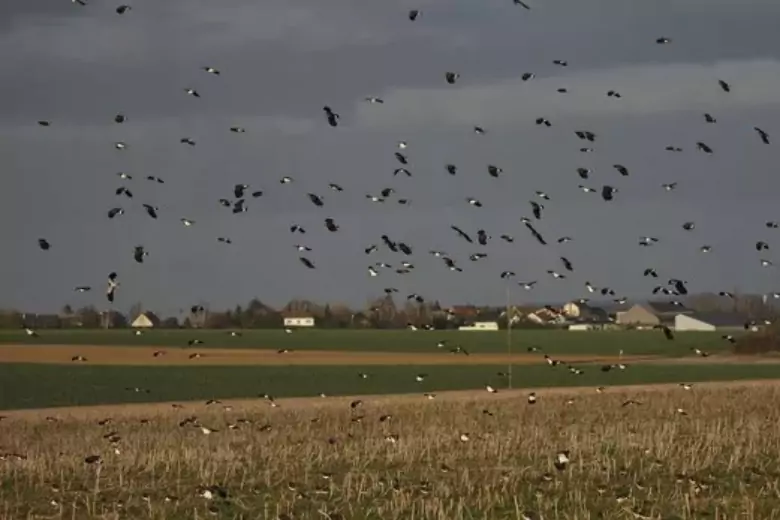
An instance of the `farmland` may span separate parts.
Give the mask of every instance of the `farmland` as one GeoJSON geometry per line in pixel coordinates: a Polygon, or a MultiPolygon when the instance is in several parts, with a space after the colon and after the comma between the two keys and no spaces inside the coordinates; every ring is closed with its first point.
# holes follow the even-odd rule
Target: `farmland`
{"type": "MultiPolygon", "coordinates": [[[[296,330],[290,335],[279,329],[257,330],[243,330],[241,336],[232,338],[226,330],[153,330],[136,337],[131,330],[42,330],[39,337],[28,337],[23,330],[0,331],[0,344],[157,346],[161,347],[186,346],[189,340],[198,339],[204,342],[203,348],[234,348],[406,352],[435,352],[438,341],[446,341],[450,346],[459,345],[474,353],[502,353],[507,351],[506,332],[377,330],[296,330]]],[[[719,332],[690,332],[678,333],[674,341],[667,341],[660,331],[600,331],[572,332],[560,330],[513,330],[512,335],[512,350],[518,352],[526,351],[530,347],[536,347],[551,354],[572,354],[617,355],[622,349],[626,354],[676,356],[689,355],[692,347],[713,352],[727,350],[728,343],[723,341],[719,332]]]]}
{"type": "Polygon", "coordinates": [[[318,399],[315,404],[300,402],[273,408],[263,402],[235,403],[234,409],[199,404],[180,410],[150,405],[111,411],[56,414],[48,422],[32,412],[12,413],[0,425],[4,461],[0,462],[0,520],[36,517],[185,519],[214,517],[223,518],[475,519],[560,518],[778,518],[780,511],[776,472],[780,462],[779,385],[766,383],[695,385],[689,392],[679,387],[609,389],[602,394],[561,389],[539,391],[536,405],[527,404],[524,391],[489,394],[483,391],[430,402],[421,397],[364,399],[361,406],[350,408],[348,399],[318,399]],[[557,470],[553,463],[559,451],[568,450],[569,463],[557,470]],[[101,463],[85,464],[88,456],[101,456],[101,463]]]}

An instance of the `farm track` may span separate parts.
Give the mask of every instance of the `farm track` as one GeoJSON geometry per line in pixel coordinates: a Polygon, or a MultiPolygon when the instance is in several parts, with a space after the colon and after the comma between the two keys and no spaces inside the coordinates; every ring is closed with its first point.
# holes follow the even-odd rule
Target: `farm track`
{"type": "MultiPolygon", "coordinates": [[[[115,419],[157,418],[175,416],[188,416],[194,413],[206,412],[210,407],[202,401],[192,401],[63,407],[8,411],[3,413],[3,420],[36,422],[52,416],[60,420],[99,420],[108,417],[115,419]],[[173,409],[174,403],[182,408],[173,409]]],[[[375,407],[430,403],[422,394],[386,394],[382,395],[358,395],[350,396],[282,398],[275,401],[282,409],[321,409],[347,407],[353,401],[359,399],[365,402],[364,406],[375,407]]],[[[483,390],[464,390],[437,392],[433,402],[482,401],[487,399],[499,402],[525,398],[529,391],[534,391],[540,400],[547,396],[564,396],[580,397],[593,391],[593,387],[553,387],[542,388],[502,390],[494,394],[490,394],[483,390]]],[[[611,386],[602,391],[606,394],[629,395],[636,396],[682,390],[678,383],[611,386]]],[[[750,380],[742,381],[703,382],[694,384],[691,391],[722,389],[732,390],[780,386],[780,380],[750,380]]],[[[250,399],[226,399],[220,403],[232,406],[231,414],[247,413],[269,408],[268,401],[260,398],[250,399]]]]}
{"type": "MultiPolygon", "coordinates": [[[[534,364],[544,361],[541,354],[515,354],[510,357],[506,354],[482,353],[467,355],[446,353],[442,351],[429,353],[405,353],[301,350],[282,353],[269,349],[243,349],[160,347],[41,345],[0,345],[0,363],[26,363],[71,364],[73,356],[83,356],[88,361],[80,363],[92,365],[183,366],[308,365],[478,365],[505,364],[511,359],[513,364],[534,364]],[[190,359],[190,355],[197,353],[202,357],[190,359]],[[164,352],[156,358],[154,352],[164,352]]],[[[615,363],[621,360],[626,363],[660,360],[657,356],[622,356],[575,355],[569,354],[556,357],[564,361],[582,363],[615,363]]]]}

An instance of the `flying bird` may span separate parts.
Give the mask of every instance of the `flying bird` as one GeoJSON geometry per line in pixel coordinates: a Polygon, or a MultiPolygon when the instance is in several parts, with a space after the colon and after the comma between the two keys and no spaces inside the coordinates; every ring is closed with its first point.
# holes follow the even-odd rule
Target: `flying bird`
{"type": "Polygon", "coordinates": [[[754,127],[754,129],[759,135],[759,136],[764,144],[770,144],[769,135],[767,132],[758,127],[754,127]]]}
{"type": "Polygon", "coordinates": [[[45,251],[50,249],[51,247],[50,243],[45,239],[41,238],[38,241],[39,248],[45,251]]]}
{"type": "Polygon", "coordinates": [[[420,10],[415,9],[408,11],[408,20],[413,21],[417,20],[421,13],[420,10]]]}
{"type": "Polygon", "coordinates": [[[111,272],[108,276],[108,282],[107,286],[106,293],[107,300],[111,303],[113,303],[115,298],[115,293],[120,283],[117,280],[118,277],[116,272],[111,272]]]}
{"type": "Polygon", "coordinates": [[[730,84],[725,81],[719,78],[718,83],[722,90],[727,93],[731,91],[731,87],[730,84]]]}
{"type": "Polygon", "coordinates": [[[134,251],[134,260],[139,263],[143,263],[145,257],[148,256],[148,253],[143,246],[135,246],[134,251]]]}
{"type": "Polygon", "coordinates": [[[458,79],[459,79],[460,75],[459,73],[455,72],[446,72],[445,75],[445,79],[448,84],[455,84],[458,79]]]}
{"type": "Polygon", "coordinates": [[[332,127],[336,127],[340,118],[339,114],[334,112],[329,106],[324,106],[323,111],[325,112],[328,124],[332,127]]]}
{"type": "Polygon", "coordinates": [[[305,257],[300,257],[299,259],[303,265],[310,269],[315,269],[315,265],[312,262],[312,261],[305,257]]]}

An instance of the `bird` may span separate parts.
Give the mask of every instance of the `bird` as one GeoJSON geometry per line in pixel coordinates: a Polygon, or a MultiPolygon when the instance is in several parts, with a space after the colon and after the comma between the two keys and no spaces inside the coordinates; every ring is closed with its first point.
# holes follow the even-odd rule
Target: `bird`
{"type": "Polygon", "coordinates": [[[762,241],[758,241],[755,245],[755,247],[757,251],[768,250],[769,246],[766,242],[762,241]]]}
{"type": "Polygon", "coordinates": [[[108,276],[108,282],[107,286],[106,293],[107,300],[111,303],[113,303],[115,299],[115,294],[119,284],[117,280],[118,276],[116,272],[111,272],[108,276]]]}
{"type": "Polygon", "coordinates": [[[78,286],[74,288],[75,293],[76,292],[83,293],[91,291],[91,287],[89,286],[78,286]]]}
{"type": "Polygon", "coordinates": [[[114,191],[117,196],[124,195],[128,198],[133,198],[133,193],[127,188],[123,186],[121,186],[114,191]]]}
{"type": "Polygon", "coordinates": [[[143,207],[146,212],[151,218],[156,219],[158,218],[158,214],[159,208],[151,205],[149,204],[142,204],[143,207]]]}
{"type": "Polygon", "coordinates": [[[329,106],[324,106],[323,111],[325,112],[327,121],[330,126],[334,127],[338,126],[338,123],[340,119],[340,115],[332,110],[329,106]]]}
{"type": "Polygon", "coordinates": [[[564,67],[568,66],[568,62],[569,61],[556,59],[557,60],[553,60],[553,64],[564,67]]]}
{"type": "Polygon", "coordinates": [[[535,281],[525,282],[518,282],[518,285],[522,287],[522,288],[526,290],[530,290],[534,287],[537,282],[537,281],[533,280],[535,281]]]}
{"type": "Polygon", "coordinates": [[[193,97],[199,98],[201,97],[198,91],[192,88],[185,88],[184,90],[186,94],[193,97]]]}
{"type": "Polygon", "coordinates": [[[331,218],[326,218],[325,221],[325,225],[328,230],[332,232],[336,232],[341,227],[337,225],[336,225],[333,219],[331,218]]]}
{"type": "Polygon", "coordinates": [[[503,169],[500,167],[493,165],[488,165],[488,167],[487,167],[489,175],[495,178],[498,178],[501,173],[503,173],[503,169]]]}
{"type": "Polygon", "coordinates": [[[113,219],[117,216],[124,214],[124,210],[120,207],[116,207],[109,210],[107,214],[109,219],[113,219]]]}
{"type": "Polygon", "coordinates": [[[324,203],[321,197],[313,193],[308,193],[307,195],[310,200],[315,206],[321,207],[325,204],[324,203]]]}
{"type": "Polygon", "coordinates": [[[514,5],[522,7],[526,9],[526,10],[530,10],[531,8],[529,4],[522,0],[513,0],[514,5]]]}
{"type": "Polygon", "coordinates": [[[609,97],[620,98],[622,97],[620,93],[614,90],[610,90],[607,92],[607,96],[609,97]]]}
{"type": "Polygon", "coordinates": [[[528,81],[536,77],[536,76],[534,73],[530,72],[526,72],[521,75],[521,80],[524,81],[528,81]]]}
{"type": "Polygon", "coordinates": [[[770,144],[769,134],[765,131],[758,127],[754,127],[754,129],[758,134],[760,138],[764,144],[770,144]]]}
{"type": "Polygon", "coordinates": [[[532,212],[535,218],[537,219],[541,219],[542,217],[542,211],[544,208],[544,206],[534,201],[530,201],[530,203],[532,207],[532,212]]]}
{"type": "Polygon", "coordinates": [[[328,187],[333,191],[338,192],[342,192],[344,188],[339,185],[334,183],[329,183],[328,187]]]}
{"type": "Polygon", "coordinates": [[[181,218],[180,221],[185,227],[189,227],[193,225],[194,225],[195,222],[196,221],[185,218],[181,218]]]}
{"type": "Polygon", "coordinates": [[[221,76],[221,71],[216,68],[209,66],[204,66],[200,69],[210,74],[219,76],[220,74],[221,76]]]}
{"type": "Polygon", "coordinates": [[[627,176],[630,174],[629,173],[628,169],[624,166],[620,164],[614,164],[613,167],[623,176],[627,176]]]}
{"type": "Polygon", "coordinates": [[[47,239],[41,238],[38,239],[38,244],[40,249],[45,251],[50,250],[51,246],[47,239]]]}
{"type": "Polygon", "coordinates": [[[143,246],[135,246],[134,251],[134,260],[139,263],[143,263],[144,259],[148,254],[148,253],[143,246]]]}
{"type": "Polygon", "coordinates": [[[687,231],[692,231],[694,228],[695,230],[695,223],[693,222],[685,222],[682,226],[683,229],[687,231]]]}
{"type": "Polygon", "coordinates": [[[312,261],[305,257],[300,257],[299,259],[303,265],[310,269],[315,269],[315,266],[312,261]]]}
{"type": "Polygon", "coordinates": [[[130,11],[132,8],[131,6],[125,4],[118,6],[116,9],[116,13],[121,15],[126,13],[130,11]]]}
{"type": "Polygon", "coordinates": [[[455,84],[458,79],[460,78],[460,74],[456,72],[446,72],[445,75],[445,79],[448,84],[455,84]]]}
{"type": "Polygon", "coordinates": [[[114,118],[115,123],[120,124],[124,123],[127,119],[125,115],[120,113],[118,114],[116,114],[114,118]]]}
{"type": "Polygon", "coordinates": [[[371,104],[384,104],[384,100],[382,98],[370,96],[371,97],[365,97],[364,100],[365,101],[371,104]]]}
{"type": "Polygon", "coordinates": [[[561,260],[566,270],[572,272],[574,271],[573,266],[573,264],[565,257],[560,257],[561,260]]]}
{"type": "Polygon", "coordinates": [[[662,188],[667,192],[672,191],[677,188],[677,182],[671,182],[673,183],[668,183],[662,184],[662,188]]]}
{"type": "Polygon", "coordinates": [[[539,117],[535,119],[535,124],[538,125],[542,125],[547,127],[551,127],[552,125],[551,121],[548,119],[544,117],[539,117]]]}
{"type": "Polygon", "coordinates": [[[413,9],[408,12],[408,20],[413,21],[417,20],[420,15],[420,11],[421,10],[413,9]]]}
{"type": "Polygon", "coordinates": [[[608,185],[604,185],[601,194],[604,201],[612,201],[614,198],[614,194],[618,192],[617,188],[608,185]]]}
{"type": "Polygon", "coordinates": [[[229,130],[234,133],[246,133],[246,129],[243,127],[238,126],[234,126],[229,128],[229,130]]]}
{"type": "Polygon", "coordinates": [[[713,154],[713,150],[709,146],[702,142],[697,142],[696,145],[698,150],[699,150],[709,155],[713,154]]]}
{"type": "Polygon", "coordinates": [[[660,37],[656,39],[656,44],[662,45],[671,43],[672,40],[670,38],[666,37],[660,37]]]}
{"type": "Polygon", "coordinates": [[[706,122],[709,123],[716,123],[717,121],[718,120],[711,115],[712,114],[706,113],[705,112],[704,117],[706,122]]]}
{"type": "Polygon", "coordinates": [[[722,90],[727,93],[731,91],[731,87],[730,84],[725,81],[721,79],[718,79],[718,83],[722,90]]]}

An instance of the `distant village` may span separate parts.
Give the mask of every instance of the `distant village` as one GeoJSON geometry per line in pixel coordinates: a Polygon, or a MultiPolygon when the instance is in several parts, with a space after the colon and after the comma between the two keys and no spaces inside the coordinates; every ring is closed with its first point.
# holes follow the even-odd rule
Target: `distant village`
{"type": "Polygon", "coordinates": [[[67,305],[57,314],[26,313],[15,310],[0,310],[0,328],[51,328],[207,328],[212,329],[259,328],[451,329],[484,331],[505,329],[509,323],[514,328],[554,328],[578,331],[633,328],[640,329],[664,325],[676,330],[711,330],[761,327],[772,322],[780,312],[780,300],[760,295],[737,295],[699,294],[687,298],[683,301],[646,301],[620,304],[612,302],[598,304],[582,299],[559,304],[538,304],[493,306],[457,305],[446,307],[437,302],[408,301],[399,306],[390,295],[369,302],[365,309],[357,310],[341,304],[319,304],[306,300],[292,300],[278,310],[255,298],[246,305],[227,310],[213,310],[202,304],[181,310],[173,316],[162,316],[137,304],[126,314],[115,310],[101,311],[91,306],[75,309],[67,305]]]}

